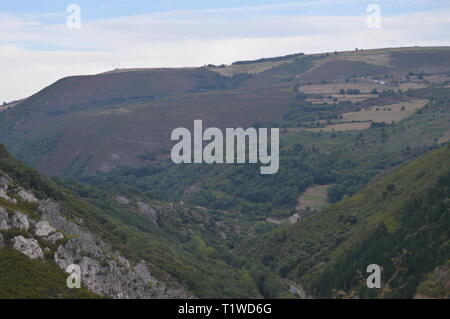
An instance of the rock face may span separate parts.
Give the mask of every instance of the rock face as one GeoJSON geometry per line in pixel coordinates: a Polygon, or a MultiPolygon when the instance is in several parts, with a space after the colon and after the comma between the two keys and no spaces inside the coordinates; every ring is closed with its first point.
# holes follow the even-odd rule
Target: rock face
{"type": "Polygon", "coordinates": [[[28,220],[27,216],[17,211],[16,211],[13,216],[12,219],[12,227],[16,229],[27,231],[29,230],[30,224],[28,220]]]}
{"type": "Polygon", "coordinates": [[[7,190],[9,186],[10,185],[12,184],[12,180],[9,176],[5,175],[1,175],[0,178],[0,189],[2,189],[7,190]]]}
{"type": "Polygon", "coordinates": [[[43,258],[44,256],[43,252],[38,242],[34,239],[33,238],[27,239],[22,236],[17,236],[13,238],[13,248],[32,259],[43,258]]]}
{"type": "Polygon", "coordinates": [[[37,203],[38,201],[34,195],[30,192],[23,189],[20,189],[17,194],[23,201],[31,203],[37,203]]]}
{"type": "MultiPolygon", "coordinates": [[[[8,245],[32,259],[48,259],[49,254],[58,266],[65,271],[69,265],[78,265],[81,270],[81,281],[83,286],[95,293],[114,298],[190,298],[189,294],[178,284],[174,281],[169,285],[153,276],[146,261],[142,260],[134,264],[122,256],[120,252],[113,250],[111,246],[86,229],[81,218],[66,219],[61,212],[60,204],[52,200],[39,200],[30,192],[21,188],[17,193],[19,201],[38,204],[37,212],[26,212],[33,216],[40,216],[39,222],[17,210],[10,216],[5,208],[0,207],[0,231],[7,232],[20,230],[24,235],[19,235],[12,233],[13,239],[5,243],[4,236],[0,233],[0,248],[8,245]]],[[[150,219],[156,224],[158,216],[156,210],[141,201],[138,205],[139,211],[150,219]]],[[[0,175],[0,189],[8,196],[9,189],[12,182],[10,178],[0,175]]],[[[124,197],[119,200],[124,204],[130,202],[124,197]]]]}
{"type": "Polygon", "coordinates": [[[116,199],[117,203],[121,204],[122,205],[127,205],[131,202],[124,196],[117,196],[116,199]]]}
{"type": "Polygon", "coordinates": [[[5,189],[0,188],[0,198],[7,200],[7,201],[11,202],[12,200],[7,194],[5,190],[5,189]]]}
{"type": "Polygon", "coordinates": [[[138,211],[145,216],[150,219],[153,224],[157,226],[158,216],[158,212],[147,204],[141,201],[138,201],[137,203],[138,211]]]}
{"type": "Polygon", "coordinates": [[[301,221],[301,216],[297,213],[293,214],[289,219],[289,221],[291,224],[295,224],[301,221]]]}
{"type": "Polygon", "coordinates": [[[10,202],[15,203],[13,204],[17,203],[16,199],[10,197],[7,192],[9,188],[12,183],[12,179],[9,176],[5,175],[0,175],[0,198],[1,198],[10,202]]]}
{"type": "Polygon", "coordinates": [[[58,232],[55,233],[47,237],[45,237],[45,241],[46,240],[54,244],[55,243],[60,240],[64,239],[64,235],[58,232]]]}
{"type": "Polygon", "coordinates": [[[35,227],[35,234],[40,237],[44,237],[48,236],[56,230],[52,227],[50,225],[47,221],[41,221],[37,223],[35,227]]]}
{"type": "Polygon", "coordinates": [[[10,228],[8,224],[8,214],[6,210],[2,207],[0,207],[0,230],[8,230],[10,228]]]}
{"type": "Polygon", "coordinates": [[[181,287],[171,288],[151,275],[145,261],[141,261],[133,267],[130,262],[117,251],[113,252],[110,246],[72,221],[69,221],[61,215],[59,204],[52,201],[40,201],[39,210],[42,214],[41,218],[54,228],[62,231],[72,237],[65,244],[59,246],[54,256],[54,260],[62,269],[66,269],[69,265],[74,264],[80,266],[83,286],[96,293],[120,299],[125,298],[188,298],[189,296],[181,287]]]}

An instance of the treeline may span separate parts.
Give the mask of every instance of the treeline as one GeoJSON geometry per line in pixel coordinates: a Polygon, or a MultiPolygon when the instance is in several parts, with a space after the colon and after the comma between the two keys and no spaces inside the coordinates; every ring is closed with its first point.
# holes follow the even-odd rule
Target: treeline
{"type": "Polygon", "coordinates": [[[224,76],[216,72],[210,71],[204,68],[200,68],[192,71],[192,76],[198,79],[197,90],[203,90],[226,89],[231,89],[236,87],[243,82],[253,76],[247,73],[242,73],[236,74],[230,77],[224,76]]]}
{"type": "Polygon", "coordinates": [[[289,59],[302,57],[306,54],[302,53],[296,53],[298,54],[293,54],[284,56],[269,58],[264,58],[256,60],[238,61],[237,61],[231,64],[233,65],[242,65],[258,63],[269,62],[274,62],[281,61],[289,59]]]}
{"type": "MultiPolygon", "coordinates": [[[[311,286],[312,291],[315,296],[332,297],[332,292],[340,290],[350,294],[365,298],[379,297],[381,292],[383,298],[413,298],[419,284],[425,279],[425,275],[433,271],[436,267],[444,264],[450,257],[449,235],[450,215],[450,172],[439,178],[436,184],[424,194],[418,194],[413,197],[403,207],[398,218],[399,225],[395,231],[389,231],[385,223],[380,224],[374,233],[337,263],[328,267],[311,286]],[[365,269],[368,265],[375,263],[383,266],[382,279],[382,286],[392,279],[388,287],[385,286],[384,291],[377,289],[368,289],[358,275],[358,270],[366,276],[365,269]]],[[[390,201],[395,201],[395,185],[386,185],[386,197],[390,196],[390,201]]]]}

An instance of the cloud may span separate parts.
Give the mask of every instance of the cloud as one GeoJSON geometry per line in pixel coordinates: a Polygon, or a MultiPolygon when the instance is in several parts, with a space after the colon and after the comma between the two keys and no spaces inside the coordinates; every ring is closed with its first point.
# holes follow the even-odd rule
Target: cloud
{"type": "MultiPolygon", "coordinates": [[[[114,61],[120,61],[123,67],[199,66],[210,63],[219,64],[240,60],[281,55],[298,52],[312,53],[365,48],[422,45],[448,45],[450,41],[450,9],[441,9],[384,15],[381,29],[368,29],[366,25],[366,11],[350,15],[299,14],[280,15],[268,10],[272,14],[263,15],[255,14],[239,17],[230,9],[223,9],[228,14],[211,15],[203,10],[131,16],[88,21],[84,21],[80,30],[69,30],[64,23],[54,24],[44,23],[39,16],[22,16],[0,13],[0,66],[2,73],[0,80],[0,101],[18,99],[32,94],[62,77],[71,75],[97,73],[111,69],[114,61]]],[[[244,8],[245,12],[266,10],[268,6],[262,6],[257,9],[244,8]]],[[[284,4],[285,8],[295,4],[284,4]]]]}

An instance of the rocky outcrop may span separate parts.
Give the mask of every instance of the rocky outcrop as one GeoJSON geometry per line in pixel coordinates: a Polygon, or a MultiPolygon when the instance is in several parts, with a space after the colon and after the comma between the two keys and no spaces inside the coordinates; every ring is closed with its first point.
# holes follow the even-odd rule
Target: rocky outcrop
{"type": "Polygon", "coordinates": [[[143,215],[147,217],[153,224],[157,226],[158,216],[158,212],[153,208],[149,205],[141,201],[138,201],[137,203],[138,211],[143,215]]]}
{"type": "Polygon", "coordinates": [[[37,223],[35,227],[35,234],[40,237],[46,237],[50,235],[51,233],[55,232],[55,229],[52,227],[50,225],[47,221],[41,221],[37,223]]]}
{"type": "Polygon", "coordinates": [[[294,214],[289,218],[289,222],[292,224],[295,224],[301,221],[301,217],[300,214],[296,213],[294,214]]]}
{"type": "Polygon", "coordinates": [[[122,205],[128,205],[130,202],[128,198],[124,196],[117,196],[116,199],[117,203],[121,204],[122,205]]]}
{"type": "Polygon", "coordinates": [[[49,236],[44,238],[45,240],[50,242],[54,244],[58,241],[64,239],[64,235],[61,233],[57,232],[49,236]]]}
{"type": "Polygon", "coordinates": [[[12,183],[12,179],[9,176],[5,175],[1,175],[0,178],[0,189],[2,189],[7,190],[12,183]]]}
{"type": "Polygon", "coordinates": [[[20,198],[22,200],[29,203],[38,203],[38,199],[34,196],[34,194],[22,188],[21,187],[17,193],[17,194],[20,198]]]}
{"type": "Polygon", "coordinates": [[[4,189],[0,188],[0,198],[1,198],[10,202],[14,201],[9,197],[4,189]]]}
{"type": "MultiPolygon", "coordinates": [[[[69,220],[62,214],[60,204],[52,200],[37,200],[33,193],[24,189],[20,189],[15,193],[20,202],[37,203],[37,212],[27,212],[28,216],[19,210],[14,210],[11,217],[6,209],[0,206],[0,231],[8,232],[19,230],[24,233],[20,235],[11,232],[12,240],[5,242],[3,234],[0,234],[0,247],[8,245],[32,259],[48,259],[50,255],[52,259],[64,272],[71,265],[79,265],[81,272],[81,282],[84,287],[95,293],[114,298],[189,298],[190,296],[181,286],[174,281],[169,284],[159,280],[150,273],[149,266],[146,261],[131,262],[108,244],[86,229],[82,218],[73,218],[69,220]],[[29,216],[37,216],[36,220],[29,216]]],[[[157,210],[142,202],[138,202],[137,207],[141,213],[157,224],[158,216],[157,210]]],[[[4,176],[0,181],[0,186],[7,196],[10,196],[12,180],[4,176]]],[[[130,202],[125,197],[119,200],[124,204],[130,202]]]]}
{"type": "Polygon", "coordinates": [[[308,295],[302,285],[293,281],[287,280],[286,281],[289,287],[289,292],[294,295],[296,296],[300,299],[312,299],[312,297],[308,295]]]}
{"type": "Polygon", "coordinates": [[[31,238],[27,239],[22,236],[17,236],[13,238],[13,248],[17,250],[31,259],[34,259],[43,258],[44,256],[43,252],[39,244],[35,239],[31,238]]]}
{"type": "Polygon", "coordinates": [[[0,230],[8,230],[10,228],[8,224],[8,214],[5,208],[1,207],[0,208],[0,230]]]}
{"type": "Polygon", "coordinates": [[[25,231],[29,231],[28,230],[30,226],[30,223],[26,215],[25,215],[18,211],[15,211],[11,222],[13,228],[25,231]]]}
{"type": "Polygon", "coordinates": [[[17,202],[18,201],[14,198],[12,198],[8,195],[8,191],[10,187],[11,184],[12,186],[12,180],[9,176],[5,175],[0,175],[0,198],[12,203],[16,204],[17,202]]]}
{"type": "Polygon", "coordinates": [[[133,267],[130,262],[116,251],[114,253],[109,245],[84,229],[79,225],[61,216],[59,204],[50,200],[40,201],[39,210],[42,214],[41,218],[54,228],[62,231],[71,237],[65,244],[59,246],[54,256],[54,260],[63,270],[72,264],[76,264],[81,268],[82,281],[85,286],[93,292],[115,298],[187,298],[188,294],[180,287],[171,288],[151,275],[145,261],[141,261],[133,267]]]}

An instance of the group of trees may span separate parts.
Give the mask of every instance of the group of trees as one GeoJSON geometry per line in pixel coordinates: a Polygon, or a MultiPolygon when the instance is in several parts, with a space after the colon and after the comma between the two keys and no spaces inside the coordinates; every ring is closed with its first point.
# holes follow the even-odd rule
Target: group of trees
{"type": "MultiPolygon", "coordinates": [[[[389,231],[384,223],[379,225],[376,231],[335,265],[331,266],[313,283],[312,287],[316,295],[330,297],[333,289],[355,290],[357,297],[377,297],[381,290],[369,289],[357,279],[357,272],[364,270],[366,266],[376,261],[379,265],[383,265],[383,285],[385,285],[389,278],[393,278],[389,284],[390,288],[383,297],[394,298],[412,298],[415,294],[418,286],[435,267],[445,264],[449,257],[448,245],[445,244],[448,239],[448,226],[450,222],[450,173],[440,177],[433,187],[424,194],[418,194],[403,206],[398,217],[400,225],[395,231],[389,231]],[[398,266],[394,261],[401,255],[398,266]],[[400,266],[402,271],[396,274],[396,272],[400,266]]],[[[395,201],[395,185],[390,184],[386,186],[386,191],[395,201]]]]}
{"type": "Polygon", "coordinates": [[[340,94],[344,94],[357,95],[361,93],[362,92],[358,89],[350,89],[344,90],[346,89],[340,89],[340,94]]]}

